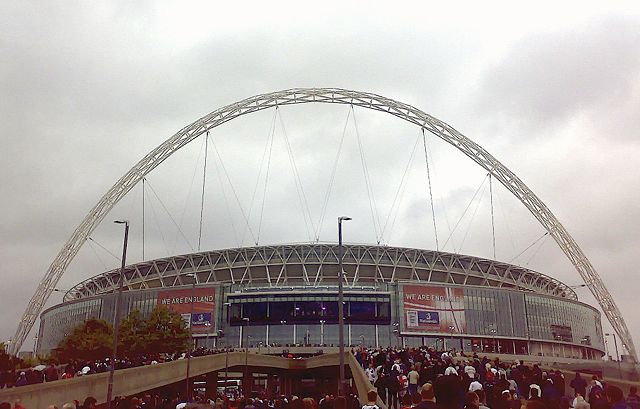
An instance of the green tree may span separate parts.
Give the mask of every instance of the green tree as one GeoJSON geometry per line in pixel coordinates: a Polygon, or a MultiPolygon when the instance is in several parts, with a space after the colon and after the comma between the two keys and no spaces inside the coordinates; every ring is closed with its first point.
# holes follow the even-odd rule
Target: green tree
{"type": "Polygon", "coordinates": [[[12,357],[8,354],[6,353],[4,344],[0,344],[2,346],[0,350],[0,370],[6,370],[10,368],[12,363],[12,357]]]}
{"type": "Polygon", "coordinates": [[[119,330],[118,355],[120,357],[132,358],[143,354],[147,349],[149,344],[148,333],[148,321],[143,319],[139,310],[134,310],[121,322],[119,330]]]}
{"type": "MultiPolygon", "coordinates": [[[[189,333],[184,322],[179,314],[165,306],[157,306],[152,312],[148,319],[143,319],[140,311],[134,310],[127,317],[121,321],[119,329],[118,357],[134,358],[141,355],[164,353],[172,354],[185,351],[188,345],[189,333]]],[[[95,360],[108,357],[112,354],[113,331],[112,326],[104,320],[90,319],[75,328],[54,350],[51,359],[58,362],[67,362],[77,359],[95,360]]]]}
{"type": "Polygon", "coordinates": [[[148,341],[146,350],[150,353],[166,353],[171,354],[185,351],[188,345],[189,335],[186,325],[179,313],[165,306],[159,305],[152,312],[146,323],[147,332],[146,337],[148,341]]]}
{"type": "Polygon", "coordinates": [[[55,351],[55,357],[61,362],[68,362],[74,359],[79,359],[92,360],[103,359],[110,356],[112,352],[113,332],[112,326],[106,321],[92,318],[74,328],[70,334],[63,340],[59,344],[55,351]]]}

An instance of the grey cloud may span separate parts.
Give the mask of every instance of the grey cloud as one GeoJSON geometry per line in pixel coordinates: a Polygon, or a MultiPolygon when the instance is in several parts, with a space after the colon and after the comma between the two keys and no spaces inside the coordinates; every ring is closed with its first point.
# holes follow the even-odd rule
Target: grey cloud
{"type": "MultiPolygon", "coordinates": [[[[594,117],[594,122],[600,122],[599,116],[602,109],[610,110],[612,105],[637,102],[637,95],[632,94],[640,76],[640,55],[635,50],[640,40],[637,18],[614,15],[595,19],[583,26],[569,30],[552,31],[530,35],[514,43],[504,54],[502,60],[487,69],[479,86],[477,104],[483,112],[502,113],[504,123],[515,123],[518,128],[525,127],[529,130],[544,130],[549,127],[555,129],[581,114],[594,117]]],[[[608,135],[614,137],[624,137],[628,134],[608,135]]]]}
{"type": "MultiPolygon", "coordinates": [[[[303,30],[293,25],[276,29],[267,23],[205,38],[183,46],[163,44],[151,5],[70,6],[64,9],[52,4],[5,4],[1,6],[7,24],[0,25],[0,90],[0,128],[4,160],[0,161],[0,184],[3,188],[0,247],[7,274],[3,284],[0,336],[8,338],[45,269],[79,221],[108,188],[142,156],[185,125],[216,108],[255,94],[299,86],[336,86],[374,92],[412,104],[443,119],[481,142],[520,175],[562,218],[606,277],[619,277],[634,260],[637,195],[629,187],[638,185],[633,159],[618,146],[606,159],[618,163],[615,167],[601,166],[585,174],[583,158],[558,158],[526,141],[535,138],[543,121],[565,131],[566,124],[591,114],[595,130],[584,137],[597,150],[607,149],[606,132],[628,137],[638,122],[638,55],[632,51],[639,37],[632,18],[602,18],[583,29],[530,34],[507,51],[503,61],[488,67],[482,63],[483,38],[453,38],[451,33],[381,24],[357,16],[309,25],[303,30]],[[471,68],[480,75],[477,89],[467,73],[471,68]],[[502,138],[491,138],[490,130],[498,130],[502,138]],[[612,252],[621,259],[609,264],[612,252]]],[[[348,108],[312,106],[281,110],[316,222],[348,108]]],[[[418,131],[392,117],[356,111],[363,138],[383,223],[418,131]]],[[[341,177],[335,184],[320,238],[329,240],[335,236],[335,217],[344,213],[355,217],[347,229],[347,241],[372,243],[375,239],[353,128],[349,129],[340,166],[341,177]]],[[[228,124],[213,133],[247,211],[272,113],[263,113],[228,124]]],[[[184,227],[194,244],[199,206],[200,169],[195,166],[203,141],[194,141],[151,174],[148,179],[175,218],[185,212],[184,227]],[[184,199],[195,168],[197,176],[187,208],[184,199]]],[[[280,150],[271,176],[261,243],[307,240],[286,154],[280,150]]],[[[432,240],[430,217],[422,173],[406,193],[389,244],[428,247],[432,240]]],[[[118,205],[94,234],[96,241],[118,255],[122,232],[108,222],[114,218],[132,218],[131,262],[141,259],[140,194],[139,186],[118,205]]],[[[203,249],[236,245],[213,167],[209,169],[203,249]]],[[[436,157],[443,165],[434,186],[442,192],[454,223],[477,187],[471,182],[450,191],[449,186],[467,167],[449,165],[465,160],[436,148],[436,157]]],[[[165,244],[157,231],[162,230],[169,249],[181,254],[191,251],[150,192],[146,204],[156,208],[158,223],[147,207],[146,258],[166,255],[165,244]]],[[[118,262],[96,245],[86,245],[59,285],[65,288],[104,269],[94,250],[111,269],[118,262]]],[[[575,274],[561,254],[552,250],[534,259],[534,268],[575,281],[575,274]]],[[[514,226],[519,250],[541,234],[535,223],[514,226]]],[[[462,251],[487,253],[487,239],[473,230],[462,251]]],[[[633,311],[633,303],[612,284],[625,314],[633,311]]],[[[239,231],[245,223],[231,197],[232,217],[239,231]]],[[[257,225],[257,209],[254,204],[252,227],[257,225]]],[[[486,213],[478,228],[486,230],[486,213]]],[[[512,245],[499,242],[500,250],[512,245]]],[[[640,328],[632,322],[634,335],[640,328]]]]}

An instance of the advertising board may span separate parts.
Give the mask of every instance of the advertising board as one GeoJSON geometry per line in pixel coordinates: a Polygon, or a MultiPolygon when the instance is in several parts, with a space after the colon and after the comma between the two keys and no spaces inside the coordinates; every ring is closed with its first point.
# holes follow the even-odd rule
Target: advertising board
{"type": "Polygon", "coordinates": [[[466,332],[466,324],[464,306],[464,294],[463,289],[446,287],[419,285],[403,285],[403,309],[405,320],[405,327],[407,331],[419,332],[462,333],[466,332]]]}
{"type": "Polygon", "coordinates": [[[196,288],[194,289],[187,289],[159,291],[157,301],[158,305],[164,305],[179,313],[188,325],[186,326],[191,326],[194,333],[203,333],[213,331],[215,300],[215,288],[196,288]]]}

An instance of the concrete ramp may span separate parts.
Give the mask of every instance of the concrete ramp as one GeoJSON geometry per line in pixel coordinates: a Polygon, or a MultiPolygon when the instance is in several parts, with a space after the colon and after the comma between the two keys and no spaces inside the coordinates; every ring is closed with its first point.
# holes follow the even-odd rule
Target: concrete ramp
{"type": "MultiPolygon", "coordinates": [[[[0,401],[13,402],[19,398],[25,407],[31,409],[45,408],[53,404],[59,406],[74,399],[82,400],[88,396],[94,396],[100,404],[106,402],[108,379],[109,373],[101,373],[92,375],[15,388],[0,390],[0,401]]],[[[117,370],[114,375],[113,396],[128,396],[184,381],[187,361],[185,359],[160,364],[117,370]]],[[[339,354],[327,354],[305,359],[291,359],[275,356],[231,351],[228,355],[228,366],[235,369],[244,367],[245,363],[253,370],[268,373],[291,373],[328,367],[339,367],[339,354]]],[[[225,370],[226,353],[191,358],[190,369],[190,377],[225,370]]],[[[366,403],[366,394],[373,387],[353,355],[345,352],[345,360],[361,401],[366,403]]]]}

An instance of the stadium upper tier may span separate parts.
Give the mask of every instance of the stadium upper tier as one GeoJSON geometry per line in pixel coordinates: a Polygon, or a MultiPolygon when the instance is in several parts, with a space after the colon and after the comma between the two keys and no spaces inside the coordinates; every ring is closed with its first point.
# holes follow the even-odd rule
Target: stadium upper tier
{"type": "MultiPolygon", "coordinates": [[[[280,289],[306,287],[319,287],[335,283],[338,275],[338,244],[291,244],[236,248],[201,252],[174,256],[136,263],[125,268],[125,289],[129,291],[190,285],[194,280],[186,275],[196,273],[197,284],[227,283],[241,286],[245,289],[280,289]]],[[[343,266],[349,287],[374,287],[378,284],[409,281],[418,282],[505,288],[577,300],[576,292],[565,284],[549,276],[518,266],[498,261],[471,256],[419,249],[387,246],[346,244],[343,248],[343,266]]],[[[76,285],[65,294],[64,300],[68,301],[91,297],[116,291],[120,269],[114,269],[92,277],[76,285]]]]}

